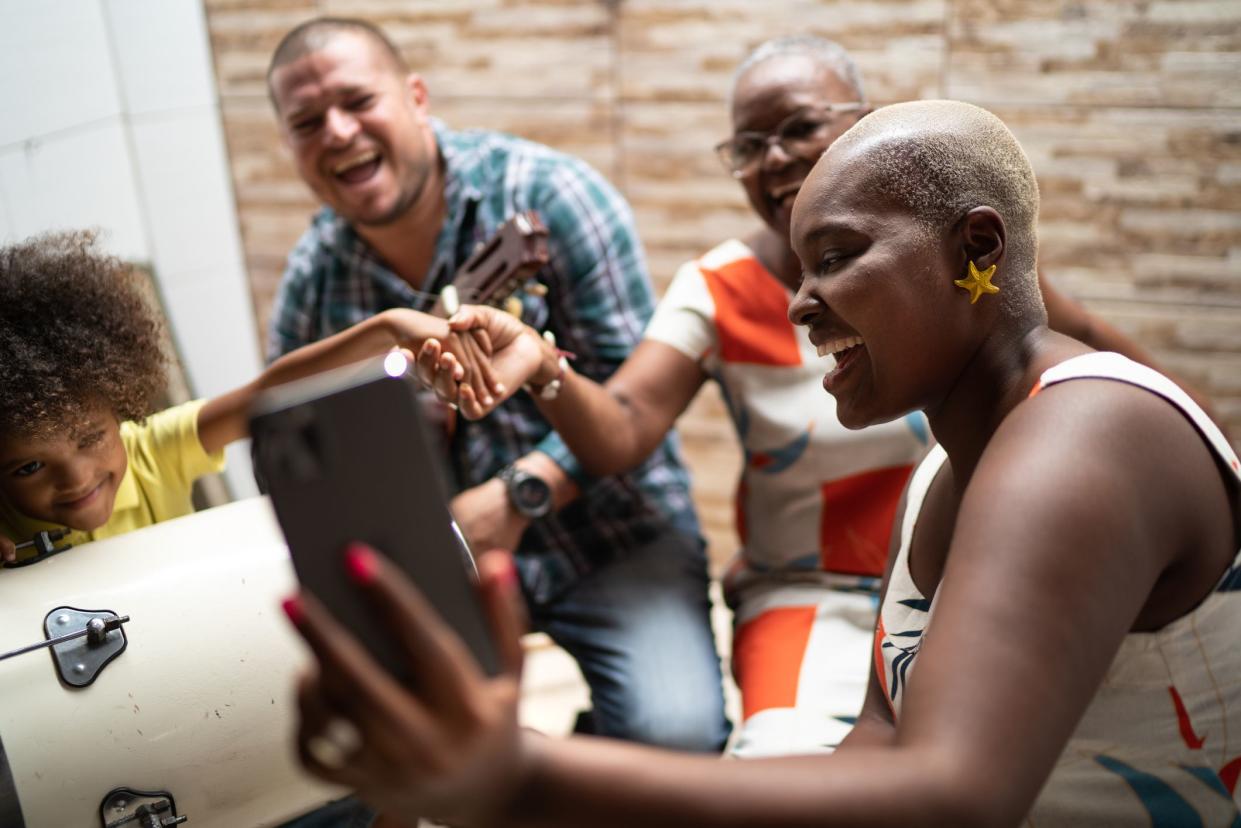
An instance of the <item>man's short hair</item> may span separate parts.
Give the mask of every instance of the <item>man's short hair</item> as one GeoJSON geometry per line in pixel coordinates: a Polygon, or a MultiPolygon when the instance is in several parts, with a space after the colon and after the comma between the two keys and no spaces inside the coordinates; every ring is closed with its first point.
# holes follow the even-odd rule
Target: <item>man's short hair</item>
{"type": "Polygon", "coordinates": [[[1006,270],[1001,299],[1003,305],[1014,312],[1032,302],[1040,303],[1036,273],[1039,190],[1032,166],[1014,135],[998,117],[980,107],[957,101],[919,101],[883,107],[861,119],[829,148],[830,155],[856,152],[867,164],[867,185],[881,197],[908,209],[924,227],[935,234],[960,219],[970,210],[981,205],[993,207],[1005,221],[1007,256],[1012,268],[1006,270]]]}
{"type": "Polygon", "coordinates": [[[735,94],[737,82],[753,68],[774,58],[793,56],[807,57],[820,67],[835,74],[854,91],[856,100],[865,103],[866,99],[859,70],[852,58],[845,49],[834,41],[812,35],[781,36],[759,44],[743,61],[734,72],[732,90],[735,94]]]}
{"type": "Polygon", "coordinates": [[[271,79],[275,70],[306,55],[320,50],[341,34],[354,34],[368,40],[392,66],[395,72],[403,75],[408,73],[409,67],[397,48],[383,31],[372,23],[357,18],[329,17],[319,17],[300,24],[284,35],[273,54],[266,74],[269,96],[272,92],[271,79]]]}

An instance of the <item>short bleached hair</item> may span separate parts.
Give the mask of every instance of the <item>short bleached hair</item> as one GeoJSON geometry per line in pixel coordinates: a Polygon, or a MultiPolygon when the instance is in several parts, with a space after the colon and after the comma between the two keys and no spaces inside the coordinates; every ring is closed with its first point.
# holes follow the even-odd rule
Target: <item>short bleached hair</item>
{"type": "Polygon", "coordinates": [[[997,275],[1002,305],[1015,312],[1041,300],[1037,283],[1037,265],[1039,190],[1031,164],[1014,135],[998,117],[979,107],[959,101],[920,101],[886,106],[864,117],[831,146],[829,155],[857,154],[867,162],[867,185],[880,196],[908,209],[926,229],[936,234],[958,221],[976,206],[991,206],[1004,219],[1007,237],[1005,273],[997,275]]]}

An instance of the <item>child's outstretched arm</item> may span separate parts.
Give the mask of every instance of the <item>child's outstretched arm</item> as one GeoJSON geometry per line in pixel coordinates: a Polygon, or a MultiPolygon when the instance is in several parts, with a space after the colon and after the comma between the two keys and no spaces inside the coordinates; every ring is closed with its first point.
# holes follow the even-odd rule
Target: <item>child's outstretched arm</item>
{"type": "Polygon", "coordinates": [[[200,442],[207,453],[217,452],[229,443],[247,436],[249,409],[256,396],[264,389],[384,353],[395,346],[417,352],[427,339],[434,338],[442,353],[439,357],[440,368],[472,391],[476,398],[491,404],[493,395],[503,395],[506,389],[496,379],[489,362],[490,344],[484,332],[450,332],[446,320],[409,309],[390,309],[333,336],[290,352],[274,362],[253,382],[208,401],[199,412],[198,433],[200,442]]]}

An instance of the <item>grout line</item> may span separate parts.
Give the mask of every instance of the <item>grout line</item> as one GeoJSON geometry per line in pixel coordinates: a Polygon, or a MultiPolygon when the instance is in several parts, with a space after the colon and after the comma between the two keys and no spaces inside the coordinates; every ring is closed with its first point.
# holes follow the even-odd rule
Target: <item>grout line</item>
{"type": "Polygon", "coordinates": [[[43,143],[56,141],[90,131],[114,121],[120,120],[122,113],[118,112],[87,121],[78,123],[6,144],[0,145],[0,154],[4,154],[17,149],[24,149],[32,145],[36,146],[43,143]]]}
{"type": "Polygon", "coordinates": [[[117,93],[120,109],[119,117],[123,139],[128,155],[129,171],[134,194],[139,206],[139,218],[145,238],[147,257],[152,264],[151,271],[163,309],[168,308],[167,299],[160,287],[158,271],[154,264],[157,260],[157,247],[150,218],[150,206],[147,201],[138,168],[138,151],[133,132],[133,123],[128,111],[129,105],[123,77],[120,68],[119,51],[116,44],[116,36],[108,8],[109,0],[99,0],[100,10],[109,60],[109,67],[117,93]]]}

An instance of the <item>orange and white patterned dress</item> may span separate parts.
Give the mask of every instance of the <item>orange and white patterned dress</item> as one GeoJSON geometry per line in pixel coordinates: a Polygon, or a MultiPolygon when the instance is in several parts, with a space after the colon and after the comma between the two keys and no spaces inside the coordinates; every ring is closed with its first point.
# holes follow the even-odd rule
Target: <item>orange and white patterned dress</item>
{"type": "Polygon", "coordinates": [[[736,614],[732,669],[742,692],[744,723],[733,751],[739,757],[829,751],[848,733],[865,695],[877,598],[897,502],[914,463],[924,454],[928,431],[922,414],[860,431],[848,431],[837,420],[834,400],[821,386],[831,358],[822,358],[786,317],[792,294],[741,241],[731,240],[681,267],[649,324],[645,337],[671,345],[694,360],[719,383],[746,456],[735,499],[736,525],[743,546],[724,578],[725,596],[736,614]]]}
{"type": "MultiPolygon", "coordinates": [[[[1211,826],[1241,826],[1235,799],[1241,767],[1241,551],[1216,588],[1198,607],[1157,631],[1126,635],[1099,689],[1061,755],[1025,824],[1041,828],[1090,825],[1211,826]]],[[[910,575],[908,555],[917,516],[932,481],[947,457],[938,445],[916,469],[910,483],[898,557],[894,564],[875,640],[874,661],[880,683],[895,715],[899,718],[905,690],[929,625],[935,602],[920,594],[910,575]]],[[[1218,458],[1234,491],[1241,485],[1241,464],[1221,432],[1183,391],[1159,373],[1114,353],[1092,353],[1068,360],[1044,372],[1034,393],[1052,384],[1082,378],[1107,378],[1142,387],[1170,401],[1193,423],[1218,458]]]]}

